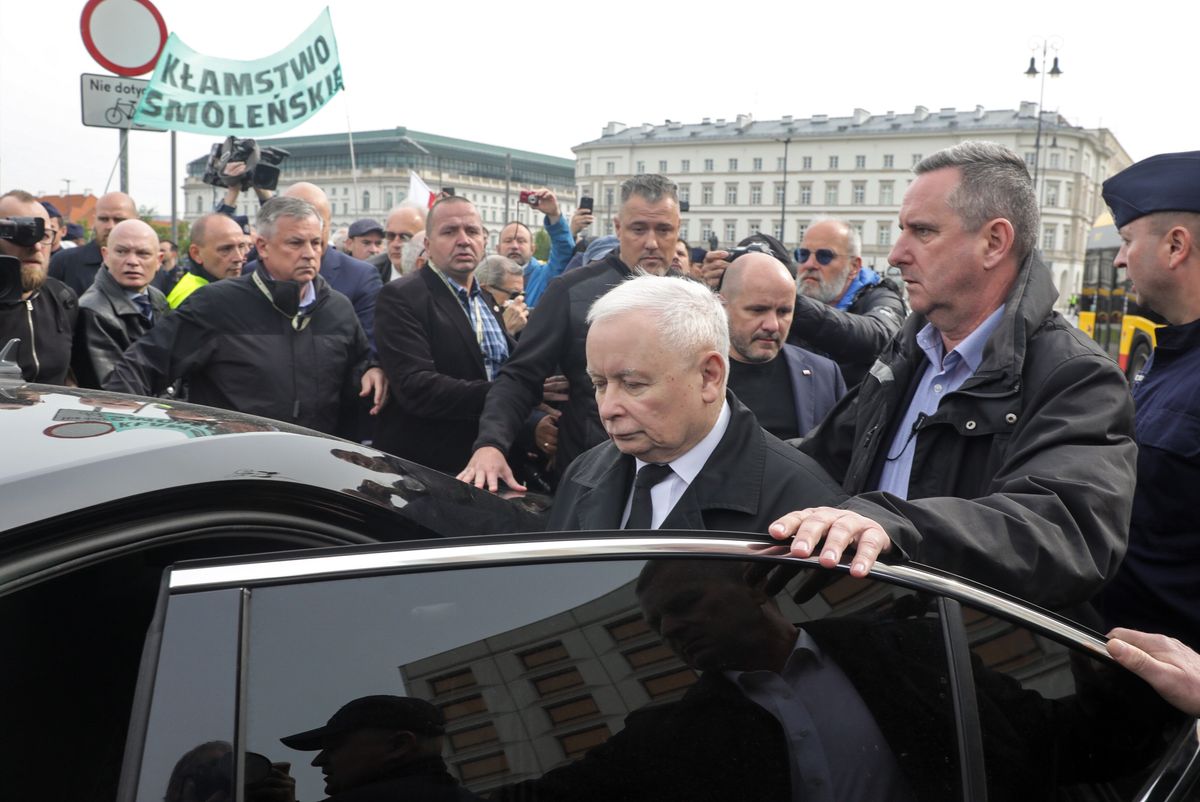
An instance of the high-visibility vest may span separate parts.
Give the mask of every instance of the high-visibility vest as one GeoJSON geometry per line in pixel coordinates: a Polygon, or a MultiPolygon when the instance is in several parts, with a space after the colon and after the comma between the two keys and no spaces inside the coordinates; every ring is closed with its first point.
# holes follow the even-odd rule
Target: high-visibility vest
{"type": "Polygon", "coordinates": [[[171,309],[176,309],[188,296],[201,287],[210,283],[209,280],[189,271],[178,282],[167,297],[167,303],[171,309]]]}

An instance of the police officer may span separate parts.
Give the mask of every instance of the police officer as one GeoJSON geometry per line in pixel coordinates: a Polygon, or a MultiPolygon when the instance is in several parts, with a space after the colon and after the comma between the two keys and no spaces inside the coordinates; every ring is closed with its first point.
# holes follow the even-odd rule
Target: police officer
{"type": "Polygon", "coordinates": [[[1114,265],[1126,269],[1140,300],[1162,315],[1170,324],[1157,330],[1157,347],[1145,369],[1134,378],[1133,392],[1136,408],[1137,474],[1128,551],[1118,573],[1097,600],[1109,624],[1164,633],[1200,649],[1200,586],[1195,573],[1200,561],[1200,510],[1192,497],[1200,482],[1200,151],[1156,155],[1135,164],[1104,182],[1102,195],[1111,209],[1122,241],[1114,265]]]}

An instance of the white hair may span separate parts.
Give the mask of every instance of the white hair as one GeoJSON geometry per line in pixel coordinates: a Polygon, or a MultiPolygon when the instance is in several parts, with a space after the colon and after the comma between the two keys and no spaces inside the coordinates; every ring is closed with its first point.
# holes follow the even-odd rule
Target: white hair
{"type": "Polygon", "coordinates": [[[719,298],[704,285],[688,278],[671,276],[640,275],[623,282],[592,303],[586,319],[589,326],[599,321],[632,313],[650,316],[656,321],[661,342],[677,350],[682,355],[714,351],[719,354],[728,372],[729,331],[727,314],[719,298]]]}

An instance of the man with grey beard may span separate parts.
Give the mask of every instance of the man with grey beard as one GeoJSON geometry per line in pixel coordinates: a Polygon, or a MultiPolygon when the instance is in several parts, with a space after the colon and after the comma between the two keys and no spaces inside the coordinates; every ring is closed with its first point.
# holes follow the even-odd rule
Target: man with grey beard
{"type": "Polygon", "coordinates": [[[14,337],[21,341],[15,356],[25,381],[51,384],[65,384],[69,373],[73,335],[78,312],[78,298],[73,290],[47,274],[50,250],[54,237],[45,208],[29,193],[19,190],[12,190],[0,197],[0,218],[31,218],[42,223],[44,235],[38,242],[24,243],[17,240],[0,239],[0,255],[14,257],[20,264],[20,296],[0,301],[0,348],[14,337]]]}

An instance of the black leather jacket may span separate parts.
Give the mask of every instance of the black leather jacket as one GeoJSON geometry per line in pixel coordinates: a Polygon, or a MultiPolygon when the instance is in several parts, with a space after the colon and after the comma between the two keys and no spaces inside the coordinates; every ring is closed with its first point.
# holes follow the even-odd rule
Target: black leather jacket
{"type": "MultiPolygon", "coordinates": [[[[151,329],[154,324],[143,317],[137,307],[106,268],[97,272],[95,281],[79,300],[80,315],[76,325],[74,350],[72,363],[79,386],[88,388],[99,389],[127,348],[135,341],[151,329]]],[[[151,285],[148,290],[155,322],[161,321],[169,310],[165,296],[151,285]]]]}

